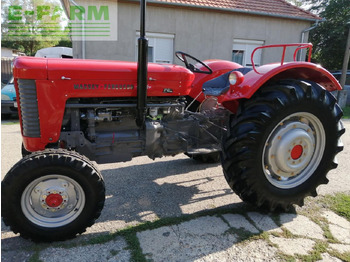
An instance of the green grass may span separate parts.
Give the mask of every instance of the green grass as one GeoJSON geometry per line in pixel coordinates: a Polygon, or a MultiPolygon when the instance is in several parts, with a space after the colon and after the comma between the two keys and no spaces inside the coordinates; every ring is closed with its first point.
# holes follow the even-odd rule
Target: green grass
{"type": "Polygon", "coordinates": [[[2,120],[1,123],[1,125],[14,125],[19,124],[19,120],[2,120]]]}
{"type": "Polygon", "coordinates": [[[327,252],[327,243],[321,241],[317,241],[313,249],[309,254],[310,255],[296,255],[294,256],[300,260],[298,261],[308,262],[312,262],[321,260],[322,258],[321,254],[327,252]]]}
{"type": "Polygon", "coordinates": [[[339,215],[345,218],[350,221],[350,195],[348,194],[342,193],[338,193],[334,195],[327,195],[322,201],[327,207],[339,215]]]}
{"type": "Polygon", "coordinates": [[[350,119],[350,106],[347,106],[341,110],[343,110],[343,118],[346,119],[350,119]]]}
{"type": "Polygon", "coordinates": [[[333,197],[331,197],[331,206],[330,208],[339,215],[344,217],[350,221],[350,195],[349,195],[341,193],[337,194],[333,197]]]}

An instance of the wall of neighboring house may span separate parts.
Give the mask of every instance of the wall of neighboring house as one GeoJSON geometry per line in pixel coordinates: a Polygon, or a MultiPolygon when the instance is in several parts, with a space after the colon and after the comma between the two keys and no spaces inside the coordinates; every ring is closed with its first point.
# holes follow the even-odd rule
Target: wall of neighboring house
{"type": "MultiPolygon", "coordinates": [[[[172,53],[179,50],[197,57],[202,60],[209,59],[216,59],[233,60],[233,49],[235,59],[241,59],[242,51],[248,52],[256,46],[262,45],[300,42],[302,30],[311,26],[311,22],[306,21],[242,14],[231,12],[220,12],[216,10],[209,10],[194,8],[183,8],[167,6],[147,6],[146,30],[149,34],[152,45],[167,45],[171,39],[173,46],[166,49],[173,48],[172,53]],[[169,40],[161,42],[163,38],[169,40]]],[[[116,25],[111,27],[118,32],[118,41],[86,41],[86,58],[115,60],[136,61],[136,41],[139,28],[139,19],[140,13],[138,4],[112,2],[118,5],[118,14],[115,20],[116,25]]],[[[262,51],[260,64],[280,61],[282,49],[262,51]]],[[[74,41],[73,46],[74,58],[81,58],[82,54],[81,41],[74,41]]],[[[181,63],[172,55],[172,63],[181,63]]],[[[157,50],[149,50],[152,52],[157,50]]]]}
{"type": "Polygon", "coordinates": [[[13,57],[13,53],[12,49],[4,47],[1,47],[1,57],[11,58],[13,57]]]}

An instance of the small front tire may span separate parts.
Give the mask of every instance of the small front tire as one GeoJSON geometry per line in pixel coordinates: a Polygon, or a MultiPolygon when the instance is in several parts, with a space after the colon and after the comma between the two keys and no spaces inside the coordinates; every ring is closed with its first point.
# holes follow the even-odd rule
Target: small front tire
{"type": "Polygon", "coordinates": [[[7,174],[2,182],[2,214],[5,224],[9,226],[13,232],[20,233],[22,237],[30,239],[37,242],[49,242],[69,239],[75,237],[75,235],[83,233],[87,227],[91,226],[99,216],[103,207],[105,198],[105,190],[103,178],[97,168],[86,158],[75,152],[58,149],[49,149],[44,151],[34,153],[20,160],[7,174]]]}

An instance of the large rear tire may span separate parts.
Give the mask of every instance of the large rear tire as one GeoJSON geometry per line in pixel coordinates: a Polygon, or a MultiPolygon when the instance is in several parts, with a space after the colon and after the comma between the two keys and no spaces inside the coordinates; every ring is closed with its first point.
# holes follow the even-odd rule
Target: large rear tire
{"type": "Polygon", "coordinates": [[[37,242],[47,242],[63,240],[72,238],[77,234],[83,233],[87,227],[91,226],[99,216],[103,207],[105,198],[105,190],[103,178],[97,168],[85,157],[75,152],[58,149],[46,149],[48,150],[34,153],[21,159],[7,174],[2,182],[1,189],[2,215],[5,224],[9,226],[14,233],[20,233],[22,237],[30,239],[37,242]]]}
{"type": "Polygon", "coordinates": [[[333,95],[316,83],[296,80],[285,80],[270,86],[262,87],[252,98],[241,103],[237,116],[231,120],[229,132],[223,143],[222,164],[226,180],[235,193],[239,195],[242,200],[270,210],[280,209],[287,210],[294,204],[303,205],[304,198],[309,195],[316,196],[316,189],[318,185],[328,183],[326,176],[329,171],[337,166],[335,159],[336,154],[343,149],[339,138],[345,131],[340,120],[342,113],[333,95]]]}

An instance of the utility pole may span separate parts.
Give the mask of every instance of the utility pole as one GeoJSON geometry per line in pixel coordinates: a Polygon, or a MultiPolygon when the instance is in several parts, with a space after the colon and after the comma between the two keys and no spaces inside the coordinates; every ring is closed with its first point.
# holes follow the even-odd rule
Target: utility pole
{"type": "Polygon", "coordinates": [[[339,82],[343,89],[344,90],[339,90],[337,93],[337,97],[338,103],[341,108],[344,108],[346,105],[347,101],[347,97],[350,96],[350,92],[348,95],[349,90],[345,90],[345,84],[347,73],[349,60],[350,52],[350,20],[347,24],[347,25],[349,28],[348,36],[346,46],[343,63],[341,77],[339,82]]]}
{"type": "Polygon", "coordinates": [[[348,36],[347,41],[344,57],[342,69],[342,72],[340,80],[340,84],[344,89],[345,84],[346,76],[348,68],[349,59],[350,53],[350,20],[347,24],[347,25],[349,28],[348,36]]]}

